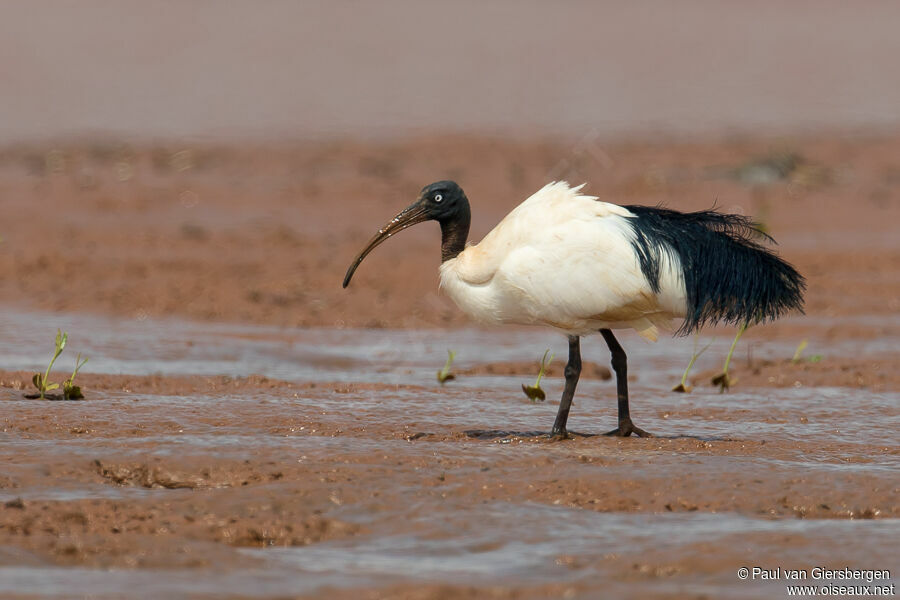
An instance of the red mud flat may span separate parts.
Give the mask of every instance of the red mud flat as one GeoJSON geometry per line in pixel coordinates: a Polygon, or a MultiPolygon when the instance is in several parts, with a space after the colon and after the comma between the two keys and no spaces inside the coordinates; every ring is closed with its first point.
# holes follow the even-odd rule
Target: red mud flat
{"type": "MultiPolygon", "coordinates": [[[[446,177],[458,179],[473,203],[473,240],[479,240],[508,211],[552,178],[589,183],[587,191],[617,203],[664,204],[683,211],[717,206],[761,219],[780,244],[779,251],[809,278],[807,313],[819,317],[895,315],[900,308],[900,252],[895,225],[900,219],[900,137],[862,138],[735,139],[718,142],[609,142],[602,140],[515,142],[459,136],[438,136],[388,144],[341,142],[239,147],[178,145],[138,146],[112,142],[8,147],[0,150],[3,238],[0,248],[0,303],[54,311],[87,311],[134,318],[175,315],[193,319],[292,326],[363,327],[456,327],[468,321],[436,288],[440,241],[432,225],[423,225],[378,248],[360,269],[348,291],[339,286],[348,264],[378,227],[413,200],[424,184],[446,177]]],[[[848,330],[843,322],[816,326],[831,336],[883,335],[890,325],[874,322],[848,330]]]]}
{"type": "MultiPolygon", "coordinates": [[[[613,424],[614,383],[601,377],[583,380],[572,420],[573,439],[553,442],[539,430],[551,423],[556,403],[528,403],[514,385],[536,367],[526,361],[503,361],[458,369],[457,379],[441,388],[428,367],[417,367],[410,377],[418,385],[281,380],[261,377],[83,374],[86,401],[56,402],[23,399],[28,371],[0,372],[0,462],[0,593],[14,595],[120,597],[151,597],[524,598],[569,597],[683,598],[784,596],[784,586],[735,579],[742,566],[895,568],[893,549],[898,534],[900,449],[894,433],[900,417],[898,394],[837,386],[746,387],[721,395],[702,385],[692,394],[673,394],[643,376],[632,383],[634,413],[642,426],[662,436],[649,439],[615,439],[594,435],[613,424]]],[[[676,378],[677,369],[637,351],[642,367],[676,378]]],[[[245,341],[259,344],[271,329],[240,330],[245,341]]],[[[551,373],[543,381],[550,397],[558,395],[561,378],[551,373]]],[[[794,378],[806,366],[773,363],[794,378]]],[[[350,366],[375,381],[378,366],[350,366]]],[[[295,334],[285,331],[274,336],[274,345],[295,334]]],[[[167,337],[166,327],[153,326],[156,335],[167,337]]],[[[336,356],[324,339],[322,354],[336,356]]],[[[347,343],[367,344],[357,335],[347,343]]]]}
{"type": "MultiPolygon", "coordinates": [[[[779,411],[780,400],[734,407],[720,404],[718,395],[658,396],[639,385],[641,425],[663,434],[690,426],[705,435],[626,440],[579,434],[567,442],[554,442],[535,432],[497,429],[497,424],[549,423],[555,407],[486,397],[481,414],[472,412],[471,392],[457,387],[380,386],[375,384],[300,385],[262,380],[205,382],[216,390],[173,396],[133,391],[154,388],[155,378],[127,377],[127,394],[120,378],[89,378],[89,400],[68,403],[22,400],[22,391],[0,390],[3,475],[0,479],[0,574],[34,586],[0,590],[55,595],[50,584],[59,567],[88,594],[117,597],[144,572],[195,573],[196,587],[155,582],[144,590],[147,596],[183,594],[214,598],[233,591],[215,579],[223,569],[245,577],[239,596],[371,597],[375,598],[594,597],[604,588],[624,597],[738,597],[765,593],[766,587],[741,585],[734,575],[745,564],[892,568],[900,505],[896,475],[900,452],[894,436],[839,435],[852,419],[838,411],[813,412],[818,396],[779,411]],[[112,569],[116,576],[98,584],[87,576],[94,569],[112,569]]],[[[611,402],[599,402],[587,393],[577,402],[579,427],[595,428],[612,419],[611,402]]],[[[896,404],[864,408],[861,419],[882,418],[892,430],[898,418],[896,404]]]]}
{"type": "Polygon", "coordinates": [[[387,144],[332,143],[235,147],[78,143],[8,148],[1,152],[0,300],[11,318],[0,323],[0,596],[9,597],[664,598],[785,597],[784,582],[740,581],[740,566],[864,568],[900,570],[895,550],[900,531],[898,354],[900,293],[900,138],[834,137],[706,142],[516,142],[447,136],[387,144]],[[596,368],[580,385],[572,416],[573,440],[547,440],[560,387],[559,357],[545,380],[549,401],[532,405],[518,388],[533,381],[545,339],[533,338],[515,354],[516,335],[497,330],[469,340],[464,317],[437,292],[438,243],[434,229],[411,230],[372,253],[348,290],[339,289],[345,267],[371,234],[432,179],[458,178],[473,201],[476,240],[516,203],[554,176],[590,182],[590,192],[615,201],[697,209],[713,204],[760,217],[809,281],[807,316],[749,330],[733,363],[737,386],[721,395],[709,384],[729,332],[722,331],[694,370],[692,394],[671,394],[691,351],[691,340],[646,345],[626,335],[635,419],[657,439],[612,439],[594,435],[613,426],[615,388],[606,374],[603,344],[585,343],[596,368]],[[58,327],[69,327],[71,352],[87,350],[92,360],[79,377],[88,399],[61,403],[22,398],[58,327]],[[433,378],[450,343],[462,349],[456,380],[441,388],[433,378]],[[789,357],[802,339],[810,339],[807,355],[794,364],[789,357]],[[407,345],[398,328],[432,341],[407,345]],[[499,341],[480,355],[474,349],[489,337],[499,341]],[[196,333],[233,324],[228,335],[196,333]],[[164,325],[173,316],[193,325],[164,325]],[[15,317],[24,308],[38,317],[15,317]]]}

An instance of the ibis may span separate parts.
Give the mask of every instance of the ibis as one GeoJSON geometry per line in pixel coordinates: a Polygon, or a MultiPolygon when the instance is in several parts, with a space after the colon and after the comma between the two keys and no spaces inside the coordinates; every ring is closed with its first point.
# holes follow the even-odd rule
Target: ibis
{"type": "Polygon", "coordinates": [[[437,221],[442,233],[440,287],[468,315],[481,323],[539,325],[555,328],[568,336],[568,360],[564,371],[565,384],[551,436],[567,438],[567,420],[581,369],[580,337],[599,332],[608,346],[617,387],[618,425],[605,435],[626,436],[651,436],[633,423],[629,408],[626,353],[612,331],[631,328],[648,340],[655,341],[662,330],[684,335],[711,323],[750,324],[772,320],[791,310],[802,311],[805,280],[795,269],[763,244],[772,241],[748,217],[711,210],[681,212],[661,207],[617,205],[583,193],[583,185],[574,187],[563,181],[549,183],[515,208],[479,243],[467,245],[471,216],[469,200],[459,185],[452,181],[438,181],[423,188],[415,202],[400,212],[376,233],[348,268],[342,285],[346,289],[359,265],[372,250],[398,232],[424,221],[437,221]]]}

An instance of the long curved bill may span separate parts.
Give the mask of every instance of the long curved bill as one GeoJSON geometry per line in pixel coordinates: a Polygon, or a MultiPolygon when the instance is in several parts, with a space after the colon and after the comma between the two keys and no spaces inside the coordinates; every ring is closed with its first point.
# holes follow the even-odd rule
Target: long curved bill
{"type": "Polygon", "coordinates": [[[342,287],[346,288],[349,284],[352,277],[358,267],[368,254],[376,247],[396,233],[414,225],[428,220],[425,204],[421,201],[417,201],[396,215],[392,220],[382,227],[355,259],[346,272],[342,287]]]}

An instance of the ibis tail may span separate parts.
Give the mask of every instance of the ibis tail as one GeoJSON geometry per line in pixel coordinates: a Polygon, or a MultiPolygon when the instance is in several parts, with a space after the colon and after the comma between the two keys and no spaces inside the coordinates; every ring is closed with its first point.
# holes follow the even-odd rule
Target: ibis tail
{"type": "Polygon", "coordinates": [[[723,322],[738,325],[744,323],[753,324],[773,320],[792,310],[802,312],[805,280],[795,268],[762,245],[761,241],[775,242],[745,216],[720,213],[714,210],[685,213],[656,207],[624,206],[634,216],[628,220],[634,232],[632,246],[639,259],[640,268],[654,292],[659,291],[662,256],[667,254],[668,264],[680,269],[683,280],[687,308],[684,321],[677,333],[686,335],[708,324],[723,322]]]}

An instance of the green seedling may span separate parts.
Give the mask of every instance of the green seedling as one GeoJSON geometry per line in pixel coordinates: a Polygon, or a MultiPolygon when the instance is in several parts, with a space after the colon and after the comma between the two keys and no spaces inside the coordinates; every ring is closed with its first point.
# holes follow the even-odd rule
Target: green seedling
{"type": "MultiPolygon", "coordinates": [[[[803,352],[806,348],[808,344],[808,340],[804,339],[798,346],[791,360],[791,364],[797,364],[801,362],[803,352]]],[[[806,358],[806,362],[811,363],[816,363],[820,362],[823,358],[823,354],[814,354],[806,358]]]]}
{"type": "Polygon", "coordinates": [[[711,340],[708,344],[698,351],[697,348],[698,347],[699,337],[695,337],[694,351],[690,360],[684,372],[680,383],[671,389],[673,392],[688,393],[692,392],[692,387],[687,384],[687,379],[690,371],[698,358],[709,348],[712,343],[711,340]]]}
{"type": "Polygon", "coordinates": [[[749,326],[748,322],[744,322],[738,329],[737,333],[726,358],[723,369],[723,372],[713,378],[712,383],[719,386],[721,394],[727,390],[738,381],[728,376],[728,371],[731,359],[738,341],[749,326]]]}
{"type": "Polygon", "coordinates": [[[796,349],[791,361],[794,365],[801,361],[802,354],[808,345],[808,340],[804,338],[800,343],[796,349]]]}
{"type": "Polygon", "coordinates": [[[85,357],[83,361],[81,359],[81,354],[79,353],[76,358],[76,365],[70,378],[66,379],[63,385],[63,395],[65,400],[74,400],[83,399],[84,397],[80,387],[74,384],[75,376],[76,378],[78,372],[88,361],[88,357],[85,357]]]}
{"type": "Polygon", "coordinates": [[[522,389],[525,394],[532,402],[543,401],[546,399],[546,395],[540,386],[540,383],[546,369],[551,363],[554,357],[551,353],[549,360],[547,356],[550,351],[548,348],[542,358],[540,364],[539,372],[534,386],[527,386],[522,383],[522,389]]]}
{"type": "Polygon", "coordinates": [[[456,355],[456,353],[448,349],[448,358],[443,368],[437,372],[437,379],[442,386],[448,381],[455,379],[455,375],[451,371],[451,366],[456,355]]]}
{"type": "Polygon", "coordinates": [[[59,384],[50,382],[49,377],[52,367],[56,360],[60,355],[65,347],[67,340],[67,334],[58,329],[55,341],[55,352],[44,374],[39,373],[35,373],[32,380],[35,386],[38,390],[40,394],[40,399],[44,398],[45,393],[59,388],[59,384]]]}

